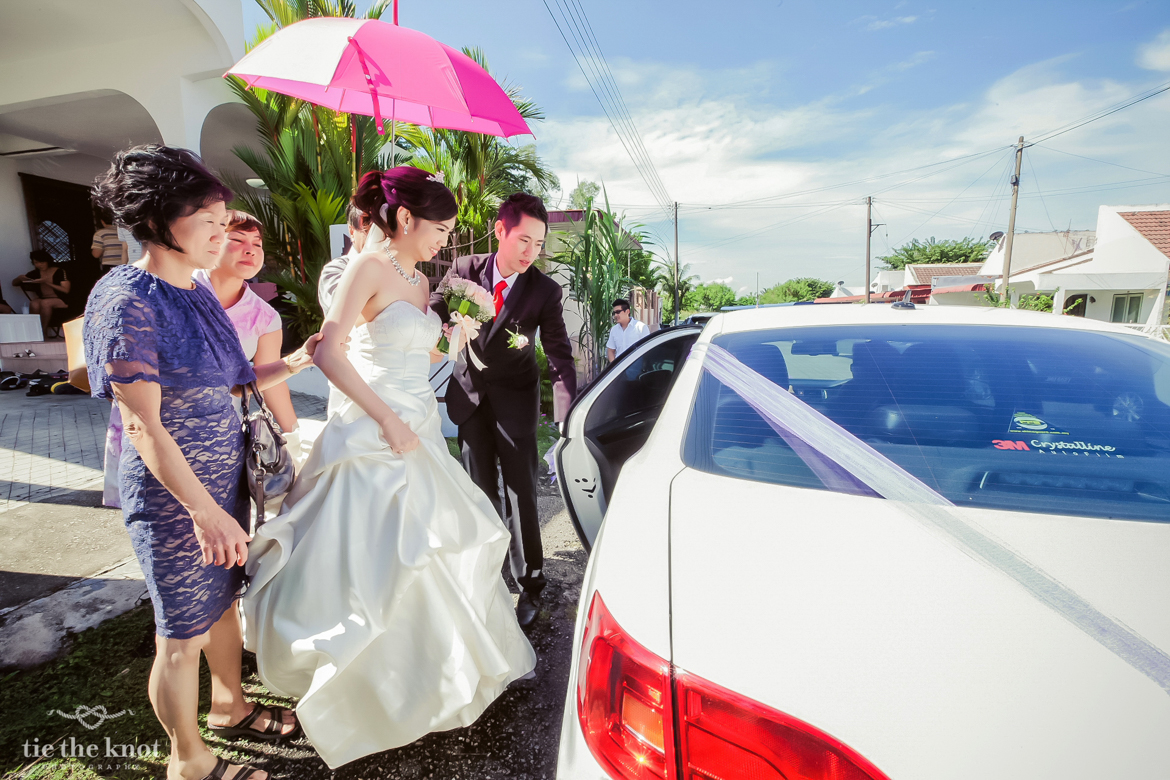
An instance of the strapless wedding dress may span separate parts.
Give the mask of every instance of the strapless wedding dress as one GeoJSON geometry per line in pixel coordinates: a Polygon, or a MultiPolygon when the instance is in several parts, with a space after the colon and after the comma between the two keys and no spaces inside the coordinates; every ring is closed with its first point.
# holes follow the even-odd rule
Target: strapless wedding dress
{"type": "Polygon", "coordinates": [[[252,582],[243,600],[246,646],[257,654],[259,676],[273,692],[299,699],[296,712],[307,736],[331,769],[369,754],[411,743],[427,733],[470,725],[509,683],[532,672],[536,656],[515,619],[513,602],[500,575],[511,537],[489,501],[450,454],[442,434],[436,399],[428,380],[431,350],[442,331],[438,316],[398,300],[365,326],[367,338],[356,339],[370,374],[364,378],[421,439],[419,448],[402,456],[391,452],[374,420],[347,398],[326,422],[280,514],[258,529],[247,566],[252,582]]]}

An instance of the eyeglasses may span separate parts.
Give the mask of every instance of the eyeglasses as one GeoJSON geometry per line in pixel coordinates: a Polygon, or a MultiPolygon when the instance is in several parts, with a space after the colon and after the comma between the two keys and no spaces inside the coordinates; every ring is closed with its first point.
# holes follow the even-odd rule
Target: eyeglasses
{"type": "Polygon", "coordinates": [[[618,316],[626,311],[625,309],[616,309],[618,310],[613,310],[612,315],[616,317],[617,316],[618,316]]]}

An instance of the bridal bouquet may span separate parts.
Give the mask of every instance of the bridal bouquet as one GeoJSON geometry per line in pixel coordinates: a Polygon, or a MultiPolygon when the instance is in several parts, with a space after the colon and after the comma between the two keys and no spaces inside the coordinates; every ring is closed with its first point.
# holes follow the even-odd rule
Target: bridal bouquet
{"type": "Polygon", "coordinates": [[[446,279],[440,284],[439,291],[448,305],[451,323],[455,326],[450,339],[445,335],[439,340],[438,349],[442,352],[446,352],[454,360],[452,341],[457,345],[460,330],[466,330],[470,341],[477,337],[481,325],[492,320],[496,315],[494,302],[490,293],[480,286],[468,280],[458,277],[446,279]]]}

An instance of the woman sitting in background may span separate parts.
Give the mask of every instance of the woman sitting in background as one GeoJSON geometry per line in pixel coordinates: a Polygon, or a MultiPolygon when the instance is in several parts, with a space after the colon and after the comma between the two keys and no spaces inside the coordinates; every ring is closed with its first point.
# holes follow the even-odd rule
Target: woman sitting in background
{"type": "Polygon", "coordinates": [[[67,303],[60,297],[68,294],[71,288],[71,284],[62,268],[58,267],[51,255],[46,250],[34,250],[29,254],[35,268],[32,272],[18,276],[13,282],[13,286],[22,288],[30,297],[30,313],[37,314],[41,317],[42,331],[47,334],[51,318],[54,310],[67,308],[67,303]]]}

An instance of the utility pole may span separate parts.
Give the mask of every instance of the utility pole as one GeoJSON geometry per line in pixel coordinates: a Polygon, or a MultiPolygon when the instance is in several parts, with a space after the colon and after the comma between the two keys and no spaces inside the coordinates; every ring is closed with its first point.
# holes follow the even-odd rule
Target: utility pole
{"type": "Polygon", "coordinates": [[[1019,136],[1016,151],[1015,173],[1011,181],[1012,185],[1012,196],[1009,222],[1005,244],[1003,273],[1002,277],[1003,281],[1001,295],[1008,297],[1010,302],[1010,293],[1008,287],[1009,283],[1017,205],[1023,151],[1024,147],[1024,136],[1019,136]]]}
{"type": "Polygon", "coordinates": [[[865,260],[865,303],[871,303],[871,239],[873,227],[872,224],[872,197],[868,195],[866,199],[867,211],[867,226],[865,260]]]}
{"type": "Polygon", "coordinates": [[[674,202],[673,207],[674,237],[674,275],[675,279],[674,292],[674,321],[677,325],[679,318],[680,306],[679,295],[680,273],[678,239],[678,202],[674,202]]]}
{"type": "Polygon", "coordinates": [[[872,197],[868,195],[866,199],[867,211],[866,261],[866,276],[865,283],[866,287],[865,296],[865,303],[871,303],[871,240],[872,232],[884,223],[872,223],[872,197]]]}

